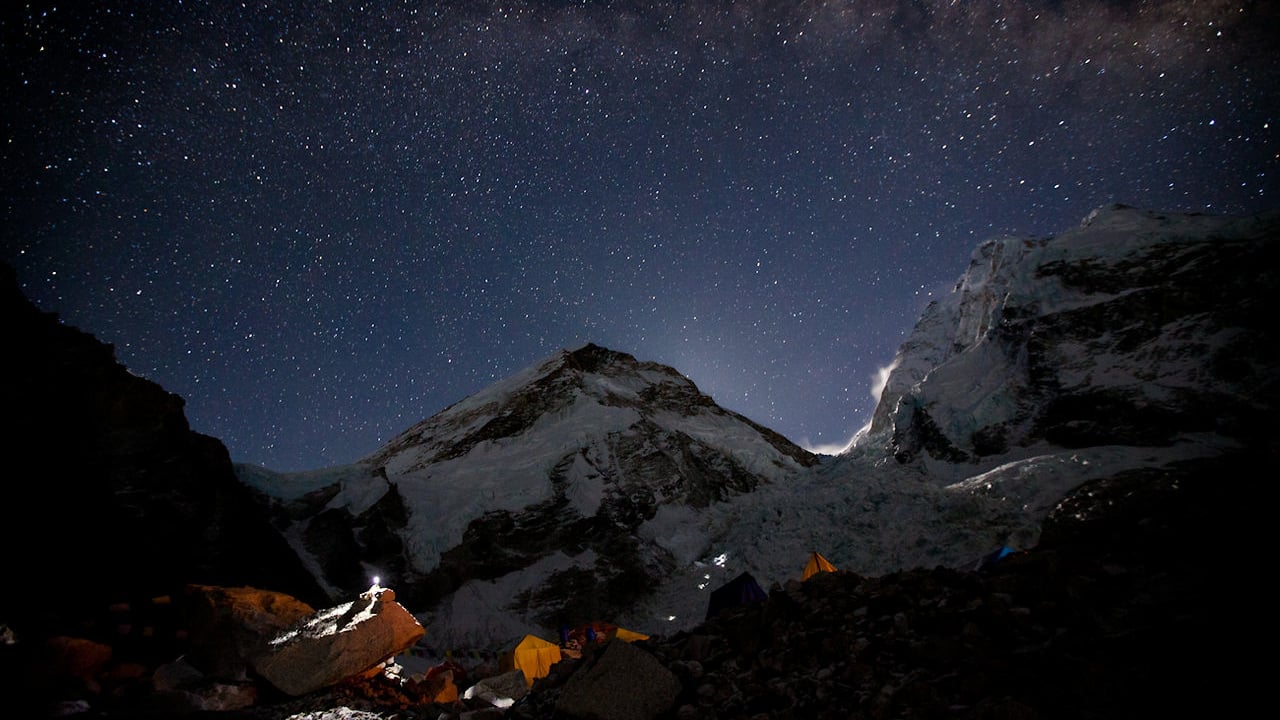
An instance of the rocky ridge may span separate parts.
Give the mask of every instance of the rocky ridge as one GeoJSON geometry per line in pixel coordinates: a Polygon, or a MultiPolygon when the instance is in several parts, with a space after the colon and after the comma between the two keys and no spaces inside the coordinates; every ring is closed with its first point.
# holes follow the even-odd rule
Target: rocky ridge
{"type": "Polygon", "coordinates": [[[901,463],[924,462],[935,482],[952,480],[967,467],[1044,441],[1065,449],[1110,445],[1166,446],[1191,433],[1213,433],[1252,442],[1259,429],[1258,420],[1274,410],[1279,392],[1275,372],[1280,355],[1268,315],[1280,293],[1278,228],[1280,212],[1240,218],[1164,213],[1116,205],[1097,209],[1077,227],[1049,238],[997,238],[980,244],[952,293],[930,304],[898,353],[870,427],[857,446],[889,451],[901,463]]]}

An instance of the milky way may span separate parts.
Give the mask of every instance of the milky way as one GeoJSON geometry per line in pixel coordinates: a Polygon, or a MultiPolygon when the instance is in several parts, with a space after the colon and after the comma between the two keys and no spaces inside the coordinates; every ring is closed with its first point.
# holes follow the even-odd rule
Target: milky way
{"type": "Polygon", "coordinates": [[[998,234],[1043,235],[1068,229],[1099,205],[1116,202],[1164,210],[1235,213],[1273,209],[1279,192],[1277,2],[664,2],[126,3],[22,4],[3,11],[3,255],[36,305],[113,345],[122,364],[185,398],[192,428],[223,440],[234,459],[288,471],[355,461],[406,427],[562,348],[592,342],[676,367],[718,402],[807,446],[843,444],[871,416],[873,383],[929,300],[950,289],[979,241],[998,234]]]}

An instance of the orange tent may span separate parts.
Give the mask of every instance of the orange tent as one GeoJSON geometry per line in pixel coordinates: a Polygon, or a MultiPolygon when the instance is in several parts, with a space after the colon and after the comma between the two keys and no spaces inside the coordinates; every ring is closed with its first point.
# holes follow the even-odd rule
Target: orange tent
{"type": "Polygon", "coordinates": [[[645,634],[619,627],[610,632],[609,637],[628,642],[634,642],[642,640],[649,640],[650,636],[645,634]]]}
{"type": "Polygon", "coordinates": [[[815,551],[811,555],[804,569],[803,573],[802,580],[807,580],[814,575],[823,572],[834,572],[838,569],[819,553],[815,551]]]}
{"type": "Polygon", "coordinates": [[[525,636],[513,649],[503,654],[500,660],[500,666],[503,671],[519,669],[523,672],[527,685],[532,686],[534,680],[548,675],[551,666],[562,659],[560,646],[530,634],[525,636]]]}

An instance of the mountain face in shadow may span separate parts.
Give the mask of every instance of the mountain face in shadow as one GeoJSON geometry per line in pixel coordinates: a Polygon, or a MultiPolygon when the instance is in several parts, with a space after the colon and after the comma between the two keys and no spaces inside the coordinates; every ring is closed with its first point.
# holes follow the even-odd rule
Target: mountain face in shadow
{"type": "Polygon", "coordinates": [[[86,627],[108,604],[174,594],[186,583],[257,584],[286,590],[306,599],[323,597],[282,538],[272,529],[260,504],[235,476],[228,452],[219,440],[190,431],[182,399],[152,382],[133,375],[116,360],[112,347],[36,308],[22,295],[11,268],[4,266],[0,284],[0,310],[8,363],[2,381],[6,428],[0,435],[0,451],[6,459],[6,518],[0,525],[0,558],[8,579],[0,604],[0,618],[22,629],[37,623],[51,630],[86,627]]]}
{"type": "Polygon", "coordinates": [[[944,463],[962,467],[1043,442],[1068,449],[1105,445],[1166,446],[1194,432],[1256,443],[1271,434],[1265,422],[1280,401],[1280,352],[1271,315],[1280,296],[1280,245],[1275,241],[1280,220],[1276,213],[1240,218],[1162,213],[1121,206],[1096,209],[1080,226],[1048,238],[996,238],[980,244],[952,293],[930,304],[897,355],[869,431],[858,444],[890,452],[902,462],[944,463]]]}

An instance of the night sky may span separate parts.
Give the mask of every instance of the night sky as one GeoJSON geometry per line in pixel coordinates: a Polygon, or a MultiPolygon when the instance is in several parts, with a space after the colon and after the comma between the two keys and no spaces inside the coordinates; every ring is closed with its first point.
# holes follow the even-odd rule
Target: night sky
{"type": "Polygon", "coordinates": [[[931,297],[950,290],[978,242],[998,234],[1047,235],[1074,226],[1095,207],[1114,202],[1165,210],[1241,213],[1280,207],[1278,2],[875,2],[871,0],[635,2],[85,2],[6,4],[3,31],[3,253],[32,302],[115,347],[120,362],[184,398],[193,429],[222,439],[235,461],[292,471],[355,461],[408,426],[559,349],[591,342],[673,366],[721,404],[808,446],[842,444],[871,417],[873,384],[931,297]]]}

